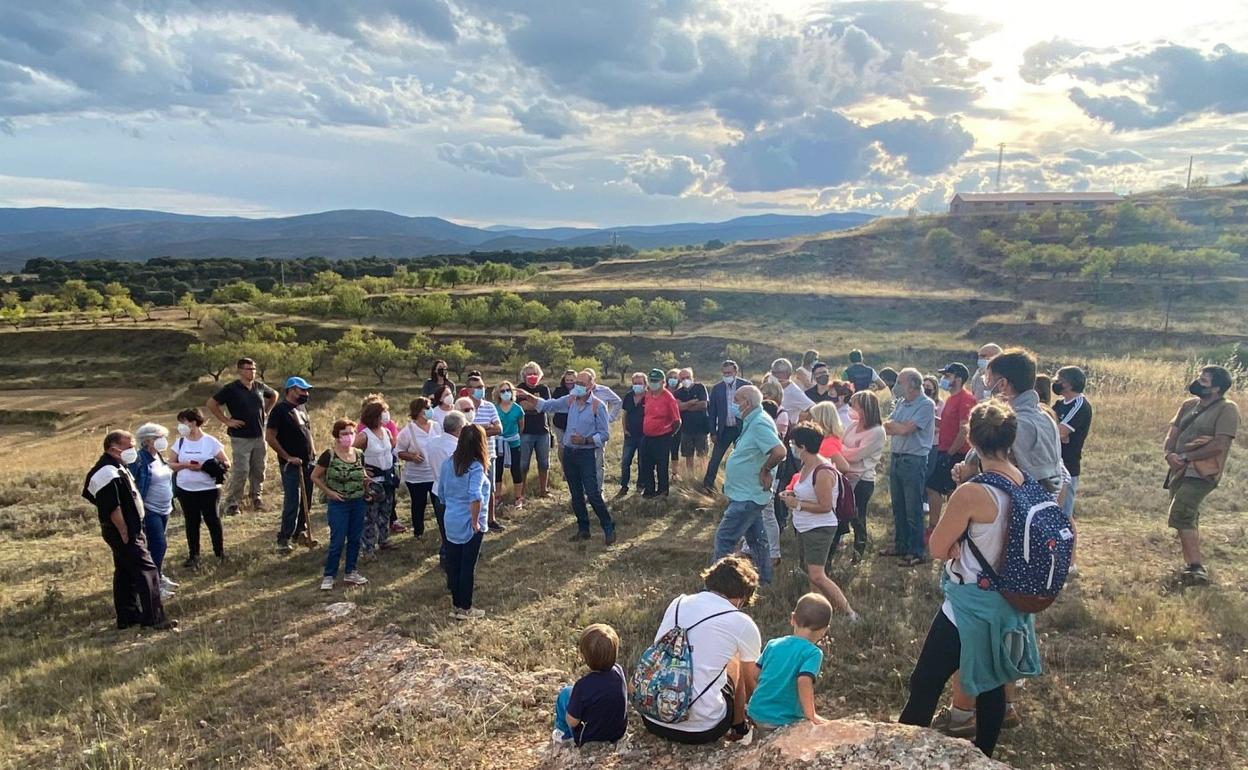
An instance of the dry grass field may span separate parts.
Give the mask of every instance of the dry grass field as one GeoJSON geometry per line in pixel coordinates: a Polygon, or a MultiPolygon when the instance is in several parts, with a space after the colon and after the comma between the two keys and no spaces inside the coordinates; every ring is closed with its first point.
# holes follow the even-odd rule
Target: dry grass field
{"type": "MultiPolygon", "coordinates": [[[[227,561],[190,573],[178,568],[187,551],[179,517],[171,522],[168,565],[182,587],[168,610],[183,623],[179,635],[114,631],[109,594],[110,562],[92,511],[78,496],[82,475],[96,454],[99,432],[81,424],[62,430],[21,427],[4,433],[0,465],[0,766],[31,768],[302,767],[531,767],[549,733],[550,685],[504,706],[469,704],[452,718],[376,714],[385,700],[379,674],[351,662],[388,629],[437,648],[453,662],[490,661],[520,672],[559,670],[570,680],[576,675],[575,635],[588,622],[609,622],[621,632],[626,663],[637,658],[671,595],[695,589],[722,503],[682,490],[660,506],[631,498],[613,508],[620,521],[618,546],[565,544],[572,523],[560,481],[554,497],[512,516],[504,533],[488,536],[478,571],[478,603],[489,615],[471,626],[451,622],[433,541],[398,536],[401,548],[361,565],[368,587],[317,591],[323,549],[282,558],[271,553],[280,494],[273,486],[265,495],[269,511],[226,519],[227,561]],[[323,608],[342,599],[358,605],[345,619],[332,619],[323,608]]],[[[1039,618],[1046,675],[1030,683],[1021,698],[1025,725],[1003,736],[998,758],[1024,768],[1240,768],[1248,766],[1248,475],[1240,446],[1223,485],[1208,502],[1202,529],[1214,586],[1186,590],[1175,581],[1178,547],[1166,526],[1158,444],[1189,376],[1182,363],[1120,358],[1089,361],[1096,416],[1080,492],[1081,575],[1055,607],[1039,618]]],[[[857,626],[834,623],[817,696],[821,714],[893,720],[905,699],[905,681],[939,600],[935,566],[909,571],[874,557],[855,569],[839,558],[832,570],[865,620],[857,626]]],[[[784,633],[789,609],[806,584],[797,574],[790,532],[777,582],[762,592],[752,612],[766,638],[784,633]]],[[[87,399],[125,425],[153,416],[171,423],[177,393],[152,391],[138,404],[127,391],[98,391],[87,399]]],[[[334,415],[354,413],[364,392],[356,389],[313,406],[320,441],[334,415]]],[[[887,493],[871,504],[871,533],[876,542],[888,538],[887,493]]],[[[66,395],[50,390],[40,398],[53,410],[84,411],[66,395]]],[[[318,505],[316,525],[324,537],[324,513],[318,505]]],[[[609,460],[608,490],[616,473],[609,460]]]]}

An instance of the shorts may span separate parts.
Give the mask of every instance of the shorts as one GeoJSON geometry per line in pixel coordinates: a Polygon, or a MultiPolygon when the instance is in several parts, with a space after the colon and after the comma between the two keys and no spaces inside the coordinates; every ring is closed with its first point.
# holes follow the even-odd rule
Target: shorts
{"type": "Polygon", "coordinates": [[[797,532],[798,547],[800,564],[803,570],[810,566],[825,566],[829,557],[838,527],[834,525],[817,527],[803,532],[797,532]]]}
{"type": "Polygon", "coordinates": [[[647,730],[655,736],[677,743],[687,745],[702,745],[718,742],[725,736],[732,727],[735,697],[732,683],[729,679],[721,690],[727,709],[724,719],[713,727],[701,732],[692,732],[675,729],[666,724],[653,722],[643,716],[642,721],[647,730]]]}
{"type": "Polygon", "coordinates": [[[692,434],[682,430],[679,437],[680,441],[680,456],[687,458],[693,457],[695,454],[700,457],[704,457],[708,455],[709,439],[709,433],[702,433],[692,434]]]}
{"type": "Polygon", "coordinates": [[[965,460],[965,454],[953,454],[941,451],[936,453],[935,461],[931,462],[926,482],[926,488],[944,496],[950,496],[957,487],[951,476],[952,469],[955,465],[965,460]]]}
{"type": "Polygon", "coordinates": [[[1170,492],[1171,498],[1168,521],[1170,527],[1179,530],[1197,530],[1199,517],[1199,508],[1204,499],[1216,488],[1217,483],[1198,478],[1187,477],[1181,479],[1177,486],[1172,484],[1170,492]]]}

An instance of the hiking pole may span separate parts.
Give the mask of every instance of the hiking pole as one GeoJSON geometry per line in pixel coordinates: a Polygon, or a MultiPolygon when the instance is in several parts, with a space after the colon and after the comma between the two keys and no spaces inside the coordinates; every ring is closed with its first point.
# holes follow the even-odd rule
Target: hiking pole
{"type": "Polygon", "coordinates": [[[307,478],[303,474],[303,468],[300,466],[301,497],[302,509],[305,516],[305,528],[304,543],[306,547],[311,548],[315,547],[317,543],[312,537],[310,501],[310,496],[311,492],[308,488],[307,478]]]}

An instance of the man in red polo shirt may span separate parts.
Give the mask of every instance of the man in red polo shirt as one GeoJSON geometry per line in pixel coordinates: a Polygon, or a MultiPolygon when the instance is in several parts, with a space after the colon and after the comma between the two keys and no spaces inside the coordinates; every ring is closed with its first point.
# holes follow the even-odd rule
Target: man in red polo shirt
{"type": "Polygon", "coordinates": [[[953,467],[964,460],[969,447],[969,421],[971,412],[978,402],[975,396],[966,387],[970,378],[970,372],[964,364],[954,362],[941,369],[940,387],[947,390],[950,394],[943,407],[936,443],[937,454],[935,460],[931,465],[926,483],[929,506],[929,523],[927,529],[928,535],[940,519],[943,502],[956,488],[951,473],[953,467]]]}
{"type": "Polygon", "coordinates": [[[673,437],[681,427],[681,415],[678,401],[665,384],[665,375],[662,370],[652,369],[649,373],[644,402],[643,436],[640,465],[640,474],[643,487],[643,498],[650,499],[668,495],[670,482],[669,467],[673,437]]]}

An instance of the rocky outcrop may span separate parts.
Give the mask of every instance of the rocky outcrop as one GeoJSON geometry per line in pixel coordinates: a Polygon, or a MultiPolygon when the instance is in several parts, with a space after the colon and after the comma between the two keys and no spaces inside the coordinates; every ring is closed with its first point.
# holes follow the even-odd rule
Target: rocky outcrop
{"type": "Polygon", "coordinates": [[[633,729],[629,737],[615,747],[605,745],[584,747],[552,746],[542,758],[541,767],[551,770],[600,770],[631,768],[683,770],[926,770],[1008,770],[1008,766],[987,758],[967,741],[950,738],[931,730],[893,724],[846,720],[835,720],[822,726],[805,723],[777,731],[746,746],[726,744],[715,747],[690,747],[676,746],[633,729]]]}

